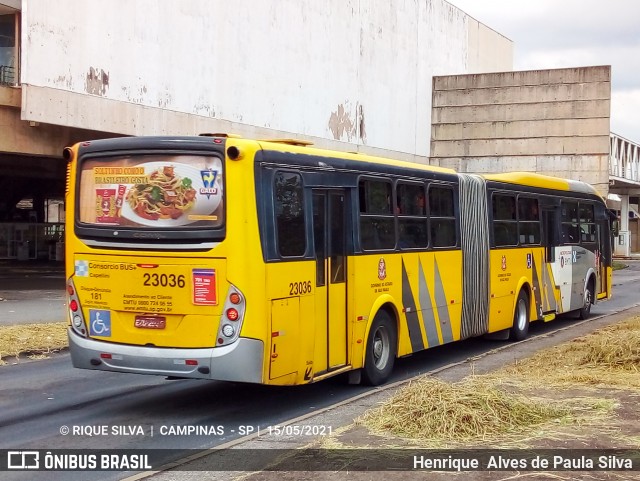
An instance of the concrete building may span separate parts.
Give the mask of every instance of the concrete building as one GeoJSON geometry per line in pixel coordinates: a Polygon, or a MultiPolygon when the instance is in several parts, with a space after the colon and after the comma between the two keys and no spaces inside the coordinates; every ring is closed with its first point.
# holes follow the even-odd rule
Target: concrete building
{"type": "Polygon", "coordinates": [[[50,215],[47,199],[63,199],[65,167],[60,154],[64,147],[77,141],[118,135],[193,134],[204,132],[231,132],[249,137],[303,137],[322,147],[361,151],[428,163],[431,117],[431,79],[433,75],[508,70],[512,68],[513,43],[443,0],[394,0],[385,4],[360,0],[293,1],[287,0],[252,1],[192,0],[188,2],[71,0],[0,0],[0,133],[0,258],[24,256],[25,245],[30,241],[27,258],[42,257],[45,244],[59,238],[59,231],[40,224],[62,219],[50,215]]]}
{"type": "Polygon", "coordinates": [[[432,75],[512,70],[513,42],[443,0],[394,0],[384,3],[361,0],[278,0],[256,1],[191,0],[187,2],[71,0],[0,0],[0,179],[0,258],[18,256],[17,248],[32,240],[27,257],[42,257],[41,227],[24,231],[23,222],[40,223],[51,221],[46,199],[62,199],[65,178],[62,148],[77,141],[118,135],[193,134],[204,132],[231,132],[250,137],[290,137],[307,139],[322,147],[366,152],[428,163],[432,75]]]}
{"type": "Polygon", "coordinates": [[[610,139],[610,167],[609,171],[610,185],[610,199],[607,204],[618,212],[619,222],[619,237],[615,240],[614,251],[618,256],[627,257],[633,253],[640,252],[640,208],[639,204],[640,194],[640,144],[611,132],[610,139]]]}
{"type": "Polygon", "coordinates": [[[63,0],[54,4],[46,0],[24,0],[22,27],[30,32],[23,36],[24,61],[22,66],[23,120],[132,135],[167,133],[190,134],[205,131],[235,132],[258,136],[294,134],[322,143],[336,141],[425,157],[429,154],[430,103],[432,75],[512,69],[512,42],[467,16],[443,0],[412,1],[398,0],[381,4],[361,0],[295,1],[278,0],[233,2],[198,0],[168,4],[156,0],[112,1],[106,5],[98,0],[63,0]]]}
{"type": "Polygon", "coordinates": [[[448,166],[464,172],[529,170],[585,180],[607,195],[613,154],[609,125],[611,71],[608,66],[513,73],[513,42],[443,0],[393,0],[383,5],[362,0],[280,0],[254,1],[191,0],[187,2],[70,0],[0,0],[0,258],[51,256],[62,231],[65,166],[60,154],[64,147],[77,141],[121,135],[196,134],[203,132],[229,132],[256,138],[290,137],[308,140],[321,147],[363,152],[418,162],[448,166]]]}
{"type": "Polygon", "coordinates": [[[591,184],[606,198],[609,188],[609,144],[610,128],[611,72],[609,66],[434,77],[431,141],[431,163],[465,172],[482,172],[529,171],[584,181],[591,184]]]}
{"type": "Polygon", "coordinates": [[[615,239],[614,254],[625,257],[640,250],[639,220],[637,216],[640,191],[640,145],[610,132],[611,70],[609,66],[442,76],[434,76],[431,140],[431,163],[463,172],[488,173],[511,171],[529,171],[584,181],[591,184],[606,198],[611,194],[608,207],[619,212],[619,237],[615,239]]]}

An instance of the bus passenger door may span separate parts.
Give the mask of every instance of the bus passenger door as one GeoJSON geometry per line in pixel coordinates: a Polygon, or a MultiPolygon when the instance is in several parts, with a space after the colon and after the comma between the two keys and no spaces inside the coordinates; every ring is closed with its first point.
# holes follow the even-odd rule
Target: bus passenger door
{"type": "Polygon", "coordinates": [[[346,235],[347,231],[345,209],[346,205],[344,190],[314,190],[313,199],[315,257],[316,261],[315,312],[315,340],[313,373],[317,375],[345,365],[347,361],[346,281],[346,235]]]}
{"type": "Polygon", "coordinates": [[[544,313],[552,312],[556,312],[557,307],[556,294],[556,282],[553,275],[553,265],[556,261],[556,250],[558,235],[558,228],[556,220],[556,208],[543,207],[542,211],[543,225],[543,234],[542,243],[544,247],[544,256],[542,282],[543,283],[541,296],[542,302],[542,309],[544,313]]]}
{"type": "Polygon", "coordinates": [[[609,277],[607,270],[607,259],[611,259],[611,252],[612,248],[611,243],[610,233],[606,222],[600,221],[597,225],[597,242],[598,242],[595,261],[596,263],[597,275],[596,298],[599,299],[606,298],[611,288],[611,280],[609,277]]]}

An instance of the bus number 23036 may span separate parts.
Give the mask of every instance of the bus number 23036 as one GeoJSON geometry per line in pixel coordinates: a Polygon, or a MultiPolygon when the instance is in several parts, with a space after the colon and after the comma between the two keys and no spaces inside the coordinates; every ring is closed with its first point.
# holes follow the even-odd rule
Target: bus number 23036
{"type": "Polygon", "coordinates": [[[165,275],[167,274],[151,274],[145,273],[143,286],[151,286],[156,287],[160,286],[165,287],[174,287],[183,288],[186,284],[184,275],[179,275],[177,276],[173,274],[165,275]]]}
{"type": "Polygon", "coordinates": [[[293,282],[289,284],[290,291],[288,295],[299,295],[304,294],[311,293],[312,288],[311,281],[304,281],[300,282],[293,282]]]}

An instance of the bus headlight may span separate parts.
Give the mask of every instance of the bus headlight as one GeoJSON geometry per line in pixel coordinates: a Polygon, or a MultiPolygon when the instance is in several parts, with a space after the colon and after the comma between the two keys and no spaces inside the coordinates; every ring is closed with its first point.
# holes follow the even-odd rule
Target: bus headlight
{"type": "Polygon", "coordinates": [[[80,329],[82,325],[82,320],[80,316],[79,315],[75,315],[73,318],[73,324],[76,329],[80,329]]]}
{"type": "Polygon", "coordinates": [[[222,333],[225,337],[230,338],[235,334],[235,331],[233,327],[229,324],[225,324],[222,328],[222,333]]]}

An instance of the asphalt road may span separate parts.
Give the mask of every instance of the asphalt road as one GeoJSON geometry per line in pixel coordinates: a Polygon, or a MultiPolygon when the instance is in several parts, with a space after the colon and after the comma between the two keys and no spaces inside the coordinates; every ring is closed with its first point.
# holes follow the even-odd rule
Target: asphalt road
{"type": "Polygon", "coordinates": [[[59,262],[15,262],[4,261],[0,263],[0,325],[26,324],[44,322],[57,322],[65,320],[65,285],[63,264],[59,262]]]}
{"type": "MultiPolygon", "coordinates": [[[[0,449],[127,449],[176,449],[168,454],[165,461],[171,461],[199,450],[217,446],[239,438],[242,426],[262,429],[313,413],[367,392],[372,388],[345,385],[340,378],[311,385],[285,388],[210,381],[185,380],[169,381],[159,377],[78,370],[72,368],[68,354],[62,354],[47,360],[28,362],[0,367],[0,449]],[[217,432],[204,435],[172,434],[171,429],[178,426],[210,426],[217,432]]],[[[392,383],[485,354],[510,343],[472,339],[466,341],[425,351],[409,358],[398,360],[392,383]]],[[[640,263],[634,262],[630,267],[614,274],[614,299],[599,303],[593,310],[594,315],[608,315],[638,304],[638,283],[640,279],[640,263]]],[[[12,473],[2,473],[2,480],[101,480],[122,479],[128,473],[106,472],[46,472],[12,473]]],[[[550,323],[533,323],[530,335],[544,337],[576,322],[572,319],[559,319],[550,323]]],[[[525,349],[509,350],[508,360],[524,355],[525,349]]],[[[572,329],[564,331],[565,337],[579,334],[572,329]]],[[[596,322],[604,324],[614,318],[605,317],[596,322]]]]}

